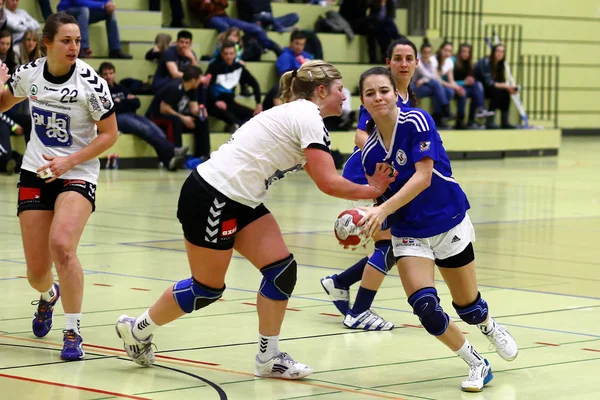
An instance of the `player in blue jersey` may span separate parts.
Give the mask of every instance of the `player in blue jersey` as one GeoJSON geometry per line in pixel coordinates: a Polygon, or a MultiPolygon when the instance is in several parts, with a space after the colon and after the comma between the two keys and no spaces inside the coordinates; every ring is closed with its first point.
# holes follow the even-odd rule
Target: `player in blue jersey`
{"type": "MultiPolygon", "coordinates": [[[[321,279],[321,284],[330,297],[334,304],[344,316],[343,325],[352,329],[375,330],[390,330],[394,328],[394,324],[384,319],[370,309],[377,292],[388,272],[395,264],[391,247],[391,235],[389,230],[384,230],[374,236],[375,250],[371,255],[362,259],[342,273],[329,276],[321,279]],[[350,300],[349,287],[360,280],[361,283],[354,302],[350,307],[350,300]]],[[[416,105],[416,96],[409,87],[411,79],[418,63],[416,46],[408,39],[403,37],[394,41],[387,50],[386,64],[394,78],[397,89],[397,106],[404,110],[416,105]]],[[[356,146],[353,153],[344,166],[342,175],[347,179],[355,183],[367,185],[367,181],[361,160],[362,155],[361,150],[367,139],[366,126],[371,117],[367,110],[361,105],[355,140],[356,146]]],[[[373,199],[368,199],[368,203],[354,203],[353,206],[373,204],[373,199]]]]}
{"type": "Polygon", "coordinates": [[[434,268],[436,263],[449,289],[453,300],[452,304],[461,319],[471,325],[476,325],[492,344],[500,356],[508,361],[514,360],[518,353],[517,344],[508,331],[489,315],[488,306],[477,289],[473,245],[475,233],[467,212],[470,207],[466,195],[453,177],[450,163],[432,118],[427,112],[416,108],[401,111],[396,104],[394,83],[388,69],[376,67],[362,73],[359,84],[362,102],[373,117],[366,128],[370,135],[363,148],[362,162],[366,173],[371,174],[377,164],[384,158],[399,174],[385,192],[379,205],[365,209],[367,214],[359,224],[364,226],[370,237],[379,230],[386,219],[391,231],[393,249],[402,283],[410,304],[425,329],[458,354],[470,367],[469,377],[461,383],[464,391],[480,391],[493,377],[489,364],[470,344],[461,331],[442,309],[434,282],[434,268]]]}

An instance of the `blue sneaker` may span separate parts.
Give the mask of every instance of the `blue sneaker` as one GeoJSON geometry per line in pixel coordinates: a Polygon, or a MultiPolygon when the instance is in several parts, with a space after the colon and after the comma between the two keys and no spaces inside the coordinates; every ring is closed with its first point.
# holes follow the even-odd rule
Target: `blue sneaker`
{"type": "Polygon", "coordinates": [[[75,361],[83,359],[85,355],[83,348],[83,341],[81,335],[77,333],[72,329],[63,331],[64,337],[64,343],[63,348],[61,352],[61,359],[68,361],[75,361]]]}
{"type": "Polygon", "coordinates": [[[42,338],[46,336],[52,328],[53,320],[53,310],[60,297],[60,292],[58,284],[54,283],[55,297],[49,302],[41,299],[30,302],[33,305],[37,305],[37,309],[34,315],[34,318],[32,322],[32,330],[35,336],[42,338]]]}
{"type": "Polygon", "coordinates": [[[338,287],[336,283],[335,276],[337,275],[333,275],[321,279],[321,284],[325,291],[329,296],[333,303],[343,316],[347,314],[350,308],[350,297],[349,288],[338,287]]]}

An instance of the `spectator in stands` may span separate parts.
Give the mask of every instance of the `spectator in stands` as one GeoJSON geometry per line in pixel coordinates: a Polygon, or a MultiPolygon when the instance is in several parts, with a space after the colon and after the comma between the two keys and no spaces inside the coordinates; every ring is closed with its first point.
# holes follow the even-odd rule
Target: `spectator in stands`
{"type": "MultiPolygon", "coordinates": [[[[492,49],[490,56],[482,58],[476,63],[474,73],[476,80],[482,83],[484,87],[485,97],[490,99],[490,104],[489,109],[494,110],[499,109],[501,112],[501,129],[512,129],[517,128],[509,123],[509,116],[510,96],[517,92],[517,87],[506,84],[505,69],[505,47],[501,44],[497,44],[492,49]]],[[[486,129],[498,129],[499,127],[494,122],[494,117],[492,116],[487,118],[486,129]]]]}
{"type": "Polygon", "coordinates": [[[441,77],[441,83],[444,87],[450,101],[455,97],[457,100],[457,109],[455,129],[465,129],[464,120],[466,105],[466,93],[465,89],[454,81],[453,68],[454,70],[454,63],[452,59],[452,51],[453,47],[452,43],[445,40],[440,46],[435,56],[430,57],[435,66],[436,65],[437,74],[441,77]]]}
{"type": "Polygon", "coordinates": [[[272,30],[280,33],[285,31],[294,26],[299,21],[299,17],[297,13],[290,13],[274,18],[270,0],[237,0],[237,9],[239,18],[244,21],[258,24],[260,26],[267,31],[271,26],[272,30]]]}
{"type": "Polygon", "coordinates": [[[247,34],[255,35],[262,47],[274,51],[278,56],[281,52],[281,47],[276,43],[268,38],[267,34],[262,28],[255,24],[246,22],[241,20],[229,17],[225,11],[228,6],[228,0],[189,0],[190,9],[194,14],[203,24],[207,29],[215,29],[219,32],[223,32],[232,26],[238,27],[247,34]]]}
{"type": "Polygon", "coordinates": [[[340,7],[339,12],[342,17],[348,21],[354,33],[367,36],[369,60],[370,64],[378,64],[384,62],[386,57],[385,53],[391,42],[401,37],[395,24],[395,17],[396,9],[394,0],[344,0],[340,7]],[[380,52],[378,56],[376,43],[379,45],[380,52]]]}
{"type": "Polygon", "coordinates": [[[40,24],[22,8],[18,8],[19,0],[5,0],[5,7],[4,12],[7,18],[7,29],[13,33],[13,44],[19,44],[25,31],[29,29],[32,29],[36,31],[40,29],[40,24]]]}
{"type": "Polygon", "coordinates": [[[115,107],[117,122],[120,132],[134,135],[149,143],[153,147],[157,154],[159,159],[168,171],[174,171],[182,167],[185,161],[185,156],[190,148],[187,147],[180,147],[176,148],[172,143],[168,141],[163,131],[155,124],[144,116],[136,115],[136,111],[140,106],[140,100],[134,95],[124,86],[116,83],[115,78],[116,68],[111,62],[103,62],[99,67],[99,74],[107,81],[115,107]]]}
{"type": "Polygon", "coordinates": [[[262,111],[260,86],[256,80],[246,68],[240,63],[235,61],[236,57],[235,46],[233,42],[226,42],[222,43],[220,57],[214,62],[209,64],[207,75],[212,75],[209,90],[209,100],[207,106],[208,114],[222,120],[228,125],[227,129],[231,132],[235,131],[237,128],[262,111]],[[240,104],[235,101],[235,88],[239,83],[250,85],[253,89],[256,105],[254,110],[240,104]]]}
{"type": "Polygon", "coordinates": [[[23,39],[20,44],[16,47],[13,48],[20,64],[26,64],[31,62],[41,57],[38,33],[33,30],[26,30],[23,36],[23,39]]]}
{"type": "MultiPolygon", "coordinates": [[[[60,0],[57,7],[58,11],[64,12],[76,18],[81,34],[81,45],[79,57],[84,58],[90,57],[93,51],[90,49],[89,32],[89,25],[101,21],[105,20],[109,51],[109,58],[128,59],[132,59],[131,55],[126,54],[122,51],[116,14],[115,12],[116,6],[112,1],[102,0],[60,0]]],[[[6,0],[10,2],[16,0],[6,0]]]]}
{"type": "Polygon", "coordinates": [[[0,112],[0,172],[4,172],[8,175],[11,175],[18,170],[19,164],[18,166],[16,157],[14,157],[10,140],[11,131],[17,134],[22,134],[24,129],[20,127],[4,114],[0,112]]]}
{"type": "Polygon", "coordinates": [[[16,69],[19,64],[18,59],[13,49],[13,40],[12,36],[10,32],[6,30],[0,32],[0,60],[7,66],[9,74],[12,74],[16,69]]]}
{"type": "Polygon", "coordinates": [[[483,118],[492,116],[496,113],[485,108],[483,85],[474,79],[474,71],[472,61],[472,46],[466,42],[460,45],[459,50],[455,57],[454,64],[453,77],[456,83],[464,88],[467,97],[471,99],[470,109],[468,118],[467,129],[480,129],[483,127],[475,122],[475,118],[483,118]]]}
{"type": "Polygon", "coordinates": [[[5,12],[4,9],[4,0],[0,0],[0,31],[6,30],[7,21],[7,17],[5,12]]]}
{"type": "Polygon", "coordinates": [[[53,14],[52,8],[50,2],[50,0],[38,0],[38,4],[39,4],[42,15],[45,21],[46,20],[47,20],[49,16],[53,14]]]}
{"type": "MultiPolygon", "coordinates": [[[[184,17],[184,13],[182,4],[181,0],[169,0],[171,11],[171,22],[169,26],[173,28],[187,28],[183,21],[184,17]]],[[[161,0],[149,0],[149,11],[161,11],[161,0]]]]}
{"type": "Polygon", "coordinates": [[[170,47],[172,39],[171,35],[163,33],[158,33],[155,38],[154,45],[145,55],[145,59],[149,61],[160,61],[162,58],[165,51],[170,47]]]}
{"type": "Polygon", "coordinates": [[[306,52],[304,50],[306,44],[307,36],[304,32],[300,31],[291,32],[290,39],[290,45],[282,50],[281,55],[277,58],[276,65],[277,72],[279,77],[288,71],[301,68],[299,67],[307,61],[312,59],[312,56],[306,52]]]}
{"type": "Polygon", "coordinates": [[[192,132],[194,136],[194,155],[204,160],[210,158],[210,143],[209,128],[204,99],[199,98],[201,91],[197,89],[202,85],[208,85],[208,79],[202,76],[202,70],[196,65],[190,65],[183,71],[182,80],[173,80],[162,87],[155,96],[145,115],[158,125],[167,130],[167,137],[175,146],[182,147],[182,132],[192,132]]]}
{"type": "Polygon", "coordinates": [[[450,116],[449,100],[454,95],[452,90],[444,87],[439,73],[437,60],[432,55],[433,52],[432,47],[428,39],[424,37],[417,66],[410,88],[414,91],[418,98],[431,97],[433,101],[433,111],[432,116],[438,128],[442,129],[449,128],[445,120],[450,116]]]}
{"type": "Polygon", "coordinates": [[[198,58],[191,48],[192,42],[192,35],[189,31],[183,30],[178,32],[176,45],[167,48],[164,53],[159,63],[153,79],[152,86],[154,93],[157,93],[159,89],[167,83],[174,79],[181,79],[183,76],[183,72],[189,65],[198,65],[198,58]]]}
{"type": "Polygon", "coordinates": [[[210,62],[212,62],[219,58],[220,53],[222,44],[226,41],[229,41],[235,44],[236,57],[236,61],[240,62],[242,65],[246,65],[244,61],[242,61],[243,48],[243,44],[241,38],[241,30],[234,26],[232,26],[224,32],[220,33],[217,37],[214,51],[210,62]]]}

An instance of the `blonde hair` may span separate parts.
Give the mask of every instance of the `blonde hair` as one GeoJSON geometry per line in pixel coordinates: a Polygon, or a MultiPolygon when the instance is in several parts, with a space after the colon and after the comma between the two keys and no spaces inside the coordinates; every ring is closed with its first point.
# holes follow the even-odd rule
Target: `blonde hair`
{"type": "Polygon", "coordinates": [[[172,39],[171,35],[163,33],[160,33],[156,35],[154,43],[159,49],[161,53],[165,51],[169,46],[172,40],[172,39]]]}
{"type": "Polygon", "coordinates": [[[41,45],[42,40],[41,39],[36,31],[32,29],[29,29],[24,32],[20,45],[20,56],[19,58],[20,64],[26,64],[35,60],[42,56],[40,51],[41,45]],[[34,51],[28,53],[25,49],[25,41],[29,36],[33,36],[38,39],[36,47],[32,50],[34,51]]]}
{"type": "Polygon", "coordinates": [[[311,99],[317,86],[323,85],[328,88],[334,80],[342,79],[341,73],[331,64],[322,60],[312,60],[305,63],[297,70],[289,71],[283,74],[280,79],[280,99],[285,103],[299,99],[311,99]]]}

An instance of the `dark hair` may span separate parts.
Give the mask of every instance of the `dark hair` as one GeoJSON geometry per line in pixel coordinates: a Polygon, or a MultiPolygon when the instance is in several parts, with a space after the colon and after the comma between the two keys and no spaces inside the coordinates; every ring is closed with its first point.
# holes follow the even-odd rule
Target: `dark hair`
{"type": "MultiPolygon", "coordinates": [[[[386,52],[387,59],[391,61],[395,47],[399,45],[407,45],[413,48],[415,60],[417,56],[417,49],[415,44],[410,40],[406,37],[402,36],[391,43],[386,52]]],[[[408,93],[409,97],[409,102],[411,107],[416,107],[418,104],[418,99],[415,92],[411,89],[410,84],[407,88],[408,93]]]]}
{"type": "Polygon", "coordinates": [[[192,80],[193,79],[197,79],[202,75],[202,71],[201,68],[195,65],[191,65],[187,67],[186,67],[184,71],[183,72],[183,76],[182,78],[184,82],[187,82],[192,80]]]}
{"type": "Polygon", "coordinates": [[[491,53],[489,58],[489,62],[490,72],[495,82],[505,82],[505,70],[504,63],[506,56],[506,51],[504,58],[496,63],[495,56],[495,52],[498,47],[506,47],[502,43],[498,43],[492,47],[491,53]]]}
{"type": "Polygon", "coordinates": [[[225,40],[221,45],[220,52],[227,48],[234,48],[235,50],[236,45],[234,42],[227,40],[225,40]]]}
{"type": "Polygon", "coordinates": [[[67,24],[73,24],[78,25],[76,19],[72,16],[63,12],[59,12],[51,15],[46,19],[42,33],[42,38],[46,38],[50,42],[52,42],[60,27],[61,26],[67,24]]]}
{"type": "Polygon", "coordinates": [[[422,44],[420,48],[421,53],[425,48],[432,48],[432,46],[428,38],[424,36],[422,44]]]}
{"type": "Polygon", "coordinates": [[[280,99],[285,103],[298,99],[310,99],[313,95],[315,90],[318,86],[323,85],[329,89],[330,86],[334,80],[342,79],[342,76],[338,69],[331,64],[322,60],[312,60],[304,63],[298,70],[288,71],[283,74],[280,79],[280,99]]]}
{"type": "Polygon", "coordinates": [[[191,32],[190,32],[186,30],[182,30],[178,32],[177,36],[177,40],[182,39],[180,38],[190,39],[190,41],[191,41],[193,37],[191,32]]]}
{"type": "Polygon", "coordinates": [[[112,70],[116,72],[116,69],[114,65],[110,62],[102,62],[99,67],[98,70],[98,71],[100,75],[106,70],[112,70]]]}
{"type": "Polygon", "coordinates": [[[469,43],[465,42],[460,44],[458,52],[456,54],[456,62],[455,69],[458,71],[464,71],[466,74],[466,76],[473,76],[473,69],[472,60],[473,54],[472,47],[469,43]],[[462,60],[461,55],[463,48],[469,48],[469,58],[466,60],[462,60]]]}
{"type": "Polygon", "coordinates": [[[300,39],[307,39],[307,34],[304,32],[300,30],[299,30],[292,32],[290,36],[290,43],[295,40],[300,39]]]}
{"type": "Polygon", "coordinates": [[[9,38],[9,47],[5,59],[4,63],[5,63],[8,69],[9,74],[12,74],[16,69],[18,65],[15,61],[15,55],[12,42],[12,36],[11,32],[7,30],[2,30],[4,31],[0,31],[0,39],[7,37],[9,38]]]}
{"type": "Polygon", "coordinates": [[[442,58],[442,49],[446,46],[450,45],[451,47],[454,44],[446,39],[444,39],[437,52],[436,51],[436,56],[438,63],[438,72],[440,72],[441,73],[443,61],[442,58]]]}
{"type": "MultiPolygon", "coordinates": [[[[388,77],[392,85],[394,91],[396,91],[396,87],[394,79],[389,68],[385,67],[377,66],[379,67],[373,67],[363,72],[360,77],[359,82],[359,90],[361,98],[363,97],[363,88],[364,80],[370,76],[378,75],[382,75],[388,77]]],[[[372,117],[368,122],[366,128],[366,133],[371,134],[374,128],[375,123],[372,117]]]]}

